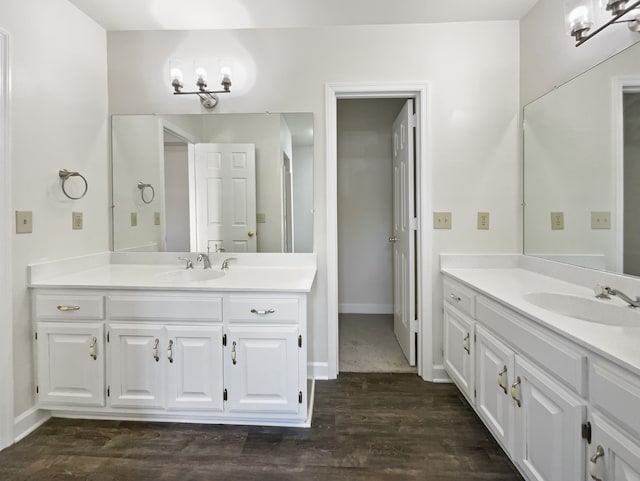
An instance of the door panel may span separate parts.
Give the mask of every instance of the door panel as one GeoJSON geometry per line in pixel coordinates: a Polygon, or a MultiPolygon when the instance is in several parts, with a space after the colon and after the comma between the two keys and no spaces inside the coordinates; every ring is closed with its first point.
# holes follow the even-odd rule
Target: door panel
{"type": "Polygon", "coordinates": [[[254,234],[256,230],[256,191],[255,168],[255,146],[251,144],[224,144],[200,143],[195,145],[195,189],[197,250],[202,251],[222,249],[235,252],[257,252],[257,241],[254,234]]]}
{"type": "Polygon", "coordinates": [[[474,321],[457,312],[445,305],[444,320],[444,367],[449,375],[467,398],[471,404],[474,404],[474,376],[475,365],[472,340],[474,336],[474,321]]]}
{"type": "Polygon", "coordinates": [[[415,271],[415,233],[414,224],[415,220],[414,203],[414,154],[413,100],[408,100],[393,124],[393,234],[393,243],[394,311],[394,331],[402,350],[410,365],[416,365],[416,347],[415,271]]]}

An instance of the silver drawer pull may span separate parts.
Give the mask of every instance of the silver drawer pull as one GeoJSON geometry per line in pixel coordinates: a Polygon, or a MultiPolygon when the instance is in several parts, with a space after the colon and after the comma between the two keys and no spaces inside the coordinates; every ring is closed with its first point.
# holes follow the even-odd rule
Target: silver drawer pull
{"type": "Polygon", "coordinates": [[[173,355],[173,340],[169,340],[169,342],[167,352],[167,356],[170,363],[173,363],[174,360],[173,355]]]}
{"type": "Polygon", "coordinates": [[[597,445],[596,453],[590,458],[589,473],[592,479],[596,481],[602,481],[602,478],[598,477],[596,473],[598,471],[598,467],[597,462],[600,457],[604,457],[605,453],[603,448],[601,445],[597,445]]]}
{"type": "Polygon", "coordinates": [[[275,313],[275,310],[271,308],[267,310],[251,309],[251,313],[259,315],[264,315],[271,314],[275,313]]]}
{"type": "Polygon", "coordinates": [[[463,343],[464,350],[468,353],[466,354],[470,354],[470,333],[467,333],[463,340],[464,344],[463,343]]]}
{"type": "Polygon", "coordinates": [[[159,353],[158,351],[159,339],[156,338],[154,344],[154,346],[152,350],[152,355],[156,362],[159,362],[159,353]]]}
{"type": "Polygon", "coordinates": [[[461,300],[461,297],[453,293],[452,292],[449,296],[451,300],[458,302],[462,301],[461,300]]]}
{"type": "Polygon", "coordinates": [[[507,388],[503,383],[503,375],[507,373],[507,369],[506,364],[498,374],[498,384],[502,389],[504,392],[504,394],[507,394],[507,388]]]}
{"type": "Polygon", "coordinates": [[[231,355],[232,362],[234,365],[237,364],[236,353],[236,345],[237,345],[236,341],[233,341],[231,355]]]}
{"type": "Polygon", "coordinates": [[[93,337],[90,345],[89,346],[89,353],[90,357],[94,360],[97,360],[97,338],[93,337]]]}
{"type": "Polygon", "coordinates": [[[519,376],[515,379],[517,380],[512,384],[511,389],[511,396],[516,403],[518,407],[521,407],[521,400],[516,397],[517,391],[517,386],[522,383],[521,382],[521,378],[519,376]]]}
{"type": "Polygon", "coordinates": [[[80,310],[80,306],[76,305],[69,306],[63,305],[59,305],[58,304],[57,309],[62,312],[72,311],[76,311],[80,310]]]}

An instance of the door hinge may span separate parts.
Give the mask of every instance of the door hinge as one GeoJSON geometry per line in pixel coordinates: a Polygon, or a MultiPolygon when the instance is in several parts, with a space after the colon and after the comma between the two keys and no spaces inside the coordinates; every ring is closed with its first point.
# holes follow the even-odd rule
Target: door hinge
{"type": "Polygon", "coordinates": [[[227,389],[225,388],[223,391],[223,400],[226,401],[227,401],[228,397],[227,389]]]}
{"type": "Polygon", "coordinates": [[[223,334],[222,339],[222,344],[223,346],[227,346],[227,335],[225,334],[223,334]]]}
{"type": "Polygon", "coordinates": [[[410,229],[413,230],[417,230],[418,228],[418,219],[416,218],[411,218],[410,221],[410,229]]]}
{"type": "Polygon", "coordinates": [[[36,394],[39,394],[39,387],[40,386],[36,385],[36,394]]]}
{"type": "Polygon", "coordinates": [[[110,340],[110,333],[108,330],[107,335],[107,341],[109,344],[110,340]]]}
{"type": "Polygon", "coordinates": [[[591,444],[592,433],[591,424],[590,422],[586,422],[581,425],[581,437],[586,440],[588,444],[591,444]]]}
{"type": "Polygon", "coordinates": [[[107,397],[110,397],[110,386],[107,386],[107,397]]]}
{"type": "Polygon", "coordinates": [[[410,127],[417,127],[417,114],[415,113],[411,115],[410,120],[410,127]]]}
{"type": "Polygon", "coordinates": [[[34,335],[35,335],[35,339],[37,342],[38,338],[38,335],[36,331],[34,335]]]}
{"type": "Polygon", "coordinates": [[[477,398],[477,391],[478,390],[474,389],[474,399],[477,398]]]}
{"type": "Polygon", "coordinates": [[[417,333],[418,331],[418,321],[417,319],[413,319],[412,321],[411,319],[410,327],[413,332],[417,333]]]}
{"type": "Polygon", "coordinates": [[[302,391],[299,391],[298,396],[298,400],[299,404],[302,404],[303,398],[303,396],[302,391]]]}
{"type": "Polygon", "coordinates": [[[302,348],[302,335],[299,335],[298,338],[298,344],[299,348],[302,348]]]}

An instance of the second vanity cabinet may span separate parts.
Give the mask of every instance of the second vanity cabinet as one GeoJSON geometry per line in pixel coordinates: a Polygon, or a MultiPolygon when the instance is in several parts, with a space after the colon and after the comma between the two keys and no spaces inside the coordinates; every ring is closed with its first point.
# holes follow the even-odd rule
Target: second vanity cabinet
{"type": "Polygon", "coordinates": [[[301,293],[265,293],[255,294],[206,292],[100,291],[36,289],[33,294],[35,338],[38,361],[38,406],[58,413],[113,418],[192,420],[203,422],[302,425],[307,418],[306,295],[301,293]]]}

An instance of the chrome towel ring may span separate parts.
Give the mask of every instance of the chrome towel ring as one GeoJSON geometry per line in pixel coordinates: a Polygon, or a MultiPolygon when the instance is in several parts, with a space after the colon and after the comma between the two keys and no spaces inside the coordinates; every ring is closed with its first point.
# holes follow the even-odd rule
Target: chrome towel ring
{"type": "Polygon", "coordinates": [[[155,196],[155,191],[152,185],[151,184],[147,184],[139,181],[137,185],[140,190],[142,200],[145,204],[149,204],[154,200],[155,196]],[[145,192],[147,188],[151,190],[151,197],[148,201],[145,196],[145,192]]]}
{"type": "Polygon", "coordinates": [[[86,195],[88,188],[88,183],[85,177],[78,172],[71,172],[65,169],[59,171],[59,176],[62,180],[62,184],[61,187],[63,192],[66,197],[73,200],[77,200],[82,198],[86,195]],[[84,183],[84,191],[78,196],[73,196],[69,194],[66,190],[65,185],[66,181],[72,177],[80,177],[84,183]]]}

